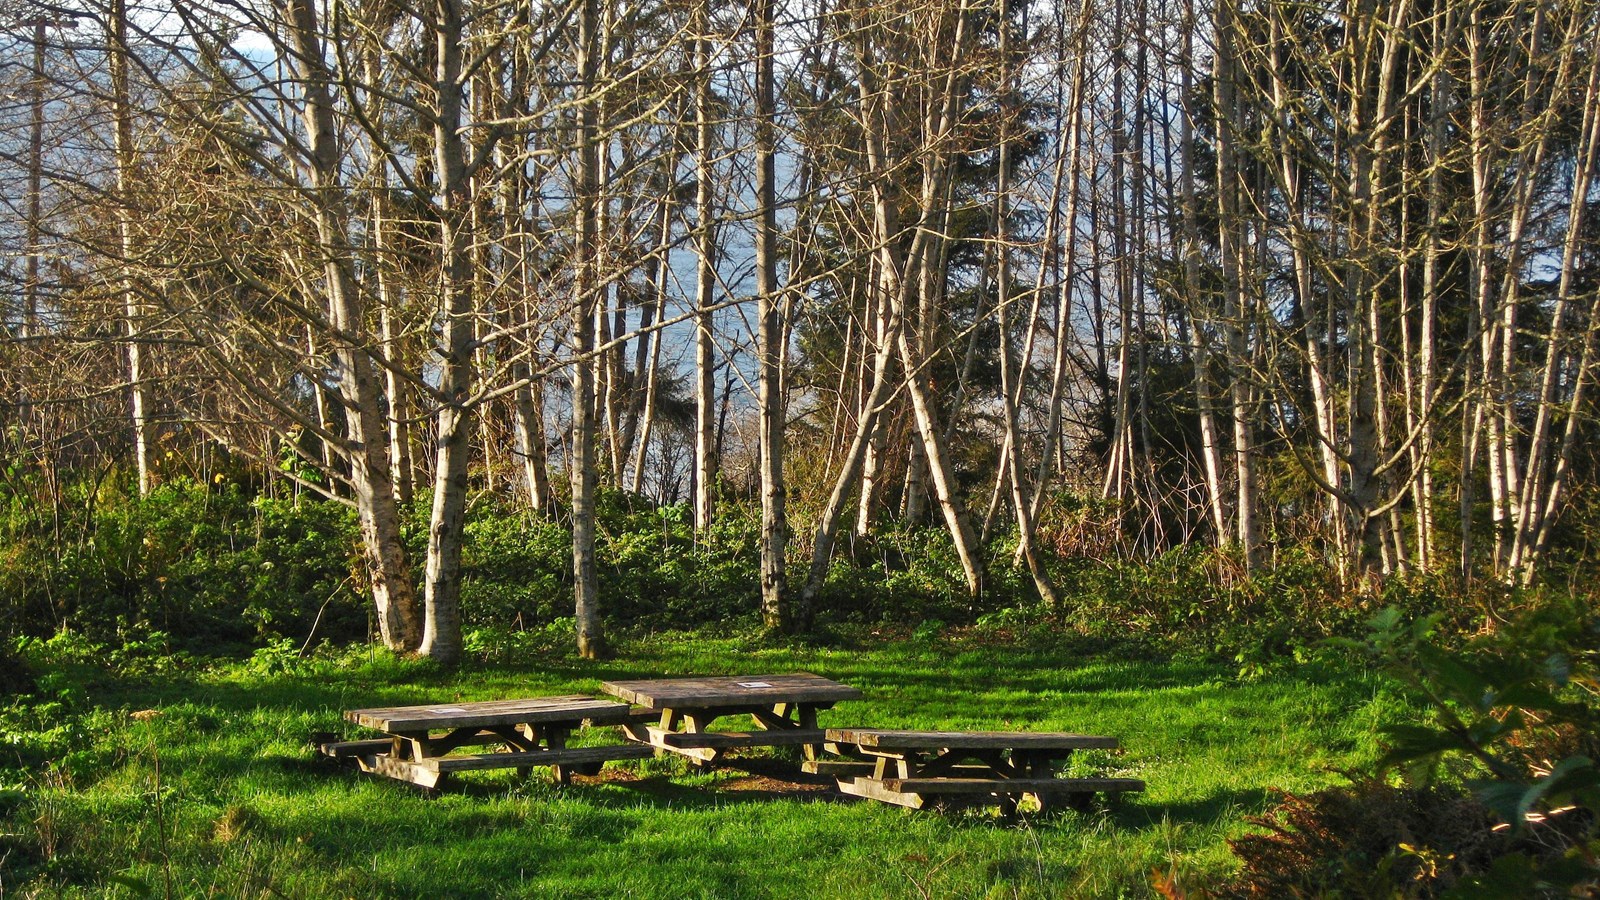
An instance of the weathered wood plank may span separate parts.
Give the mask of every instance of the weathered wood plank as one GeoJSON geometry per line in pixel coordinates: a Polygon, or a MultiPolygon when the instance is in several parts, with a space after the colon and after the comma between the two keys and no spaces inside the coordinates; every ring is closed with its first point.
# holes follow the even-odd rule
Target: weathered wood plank
{"type": "Polygon", "coordinates": [[[474,771],[501,768],[519,768],[549,766],[579,766],[610,761],[647,758],[654,755],[653,747],[637,744],[622,744],[605,746],[536,751],[444,756],[419,760],[414,765],[436,772],[474,771]]]}
{"type": "Polygon", "coordinates": [[[1099,749],[1118,749],[1121,743],[1114,737],[1064,733],[979,731],[965,732],[892,730],[848,728],[827,728],[827,741],[855,745],[861,748],[894,751],[933,749],[1056,750],[1099,749]]]}
{"type": "Polygon", "coordinates": [[[624,713],[629,710],[626,704],[582,695],[560,696],[464,703],[443,703],[434,705],[350,710],[345,712],[345,719],[368,728],[391,732],[412,732],[425,730],[557,722],[577,723],[593,717],[624,713]]]}
{"type": "Polygon", "coordinates": [[[916,793],[893,791],[886,788],[880,780],[864,777],[842,778],[838,779],[838,789],[843,793],[867,798],[920,810],[925,804],[925,798],[916,793]]]}
{"type": "Polygon", "coordinates": [[[317,751],[323,755],[337,759],[345,759],[378,753],[386,753],[392,748],[393,742],[389,737],[380,739],[324,742],[317,745],[317,751]]]}
{"type": "Polygon", "coordinates": [[[424,767],[408,760],[398,760],[387,754],[375,754],[370,756],[356,756],[357,762],[363,771],[415,784],[426,789],[437,789],[447,778],[446,773],[424,767]]]}
{"type": "MultiPolygon", "coordinates": [[[[387,753],[392,750],[395,738],[391,736],[382,738],[341,741],[342,740],[324,740],[316,744],[315,748],[318,753],[338,759],[342,759],[374,753],[387,753]]],[[[485,730],[469,736],[453,736],[450,747],[503,743],[506,739],[493,731],[485,730]]]]}
{"type": "MultiPolygon", "coordinates": [[[[492,726],[482,729],[470,727],[454,730],[437,737],[429,737],[425,731],[400,733],[395,736],[410,743],[410,756],[417,758],[441,756],[462,747],[492,744],[505,744],[516,749],[528,749],[528,737],[507,726],[492,726]]],[[[565,728],[557,726],[554,732],[564,734],[565,728]]]]}
{"type": "Polygon", "coordinates": [[[734,705],[818,704],[857,699],[862,696],[858,689],[808,672],[779,675],[704,677],[607,682],[601,685],[602,690],[629,702],[657,708],[706,709],[734,705]]]}
{"type": "MultiPolygon", "coordinates": [[[[801,770],[808,774],[842,777],[873,776],[876,766],[875,761],[861,760],[806,760],[801,763],[801,770]]],[[[967,777],[972,778],[993,777],[993,772],[989,767],[980,765],[959,765],[949,768],[952,777],[967,777]]]]}
{"type": "Polygon", "coordinates": [[[874,766],[872,762],[860,760],[806,760],[801,763],[801,771],[807,774],[839,777],[852,779],[858,776],[871,776],[874,766]]]}
{"type": "Polygon", "coordinates": [[[819,729],[800,729],[762,730],[750,732],[686,732],[666,731],[657,727],[649,727],[651,742],[670,749],[706,748],[711,749],[809,744],[822,742],[825,733],[819,729]]]}
{"type": "Polygon", "coordinates": [[[657,721],[661,717],[662,710],[644,706],[630,706],[626,704],[618,704],[619,709],[597,713],[588,717],[586,723],[593,726],[616,725],[626,726],[657,721]]]}
{"type": "Polygon", "coordinates": [[[945,793],[1015,794],[1026,793],[1089,793],[1143,791],[1146,785],[1142,780],[1123,778],[1064,778],[1060,779],[939,777],[935,778],[884,778],[881,783],[885,790],[928,794],[945,793]]]}

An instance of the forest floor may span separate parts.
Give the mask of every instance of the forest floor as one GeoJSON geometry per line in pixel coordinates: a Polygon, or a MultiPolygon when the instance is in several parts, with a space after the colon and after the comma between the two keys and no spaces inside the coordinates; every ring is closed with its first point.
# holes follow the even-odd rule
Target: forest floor
{"type": "Polygon", "coordinates": [[[935,640],[893,642],[862,649],[774,648],[753,640],[696,634],[630,640],[606,663],[557,658],[447,672],[380,654],[346,652],[336,659],[210,663],[109,670],[86,660],[41,672],[41,697],[14,703],[0,723],[0,767],[16,764],[2,742],[70,747],[46,769],[0,768],[0,897],[63,896],[694,898],[1140,897],[1152,895],[1152,878],[1215,881],[1234,867],[1227,843],[1274,803],[1277,790],[1306,791],[1342,781],[1338,773],[1375,757],[1377,725],[1403,712],[1404,704],[1381,678],[1352,669],[1301,665],[1240,680],[1228,667],[1066,647],[1046,650],[935,640]],[[1091,768],[1148,781],[1148,790],[1105,807],[1004,821],[978,812],[913,811],[845,797],[794,772],[783,752],[751,760],[751,769],[692,773],[676,759],[612,764],[601,774],[558,789],[540,771],[524,782],[508,771],[472,773],[438,796],[318,761],[307,744],[313,731],[360,734],[340,717],[349,708],[596,691],[601,680],[679,674],[763,674],[807,670],[855,685],[867,696],[824,713],[822,724],[909,728],[1059,730],[1118,736],[1124,752],[1085,755],[1091,768]]]}

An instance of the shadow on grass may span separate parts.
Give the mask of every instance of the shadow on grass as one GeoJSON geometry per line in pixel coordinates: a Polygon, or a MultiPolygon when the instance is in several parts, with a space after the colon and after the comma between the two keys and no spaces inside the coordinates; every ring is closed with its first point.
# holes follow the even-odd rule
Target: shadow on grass
{"type": "Polygon", "coordinates": [[[1129,828],[1144,829],[1158,826],[1165,822],[1205,825],[1228,819],[1256,815],[1267,808],[1273,792],[1267,788],[1221,789],[1201,798],[1153,803],[1142,801],[1131,802],[1123,801],[1114,804],[1112,812],[1115,819],[1119,824],[1129,828]]]}
{"type": "Polygon", "coordinates": [[[457,777],[439,789],[429,790],[382,776],[363,773],[353,764],[316,759],[277,758],[276,762],[283,771],[323,778],[361,779],[408,796],[432,799],[455,796],[494,801],[516,796],[551,798],[562,796],[579,799],[598,808],[709,809],[737,803],[811,802],[853,804],[862,799],[841,793],[832,777],[804,774],[793,762],[771,758],[739,758],[723,761],[712,774],[676,771],[671,765],[663,772],[659,763],[642,772],[629,768],[608,767],[598,776],[575,776],[569,785],[556,785],[543,767],[526,777],[499,772],[470,778],[457,777]]]}

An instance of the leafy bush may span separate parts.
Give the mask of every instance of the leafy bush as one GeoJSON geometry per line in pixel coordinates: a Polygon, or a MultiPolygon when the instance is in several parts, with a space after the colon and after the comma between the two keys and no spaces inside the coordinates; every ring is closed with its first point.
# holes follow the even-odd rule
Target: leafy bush
{"type": "MultiPolygon", "coordinates": [[[[1078,633],[1123,642],[1134,640],[1169,649],[1180,649],[1236,662],[1247,675],[1275,660],[1301,655],[1326,637],[1358,634],[1372,600],[1344,593],[1331,566],[1308,552],[1283,551],[1274,565],[1248,573],[1234,550],[1187,544],[1150,558],[1076,556],[1049,560],[1049,570],[1062,602],[1059,610],[1015,610],[1010,620],[1044,622],[1053,619],[1078,633]]],[[[1024,594],[1018,586],[1012,596],[1024,594]]]]}
{"type": "Polygon", "coordinates": [[[1367,641],[1339,641],[1408,686],[1432,711],[1428,720],[1390,723],[1383,729],[1388,749],[1372,773],[1352,786],[1287,800],[1275,814],[1260,822],[1270,833],[1239,839],[1233,847],[1245,864],[1235,892],[1248,896],[1310,896],[1334,892],[1364,896],[1525,897],[1591,895],[1600,887],[1600,677],[1600,619],[1591,605],[1578,599],[1536,598],[1497,628],[1460,642],[1441,630],[1439,615],[1409,621],[1393,607],[1374,617],[1367,641]],[[1402,787],[1385,783],[1389,775],[1401,776],[1402,787]]]}
{"type": "MultiPolygon", "coordinates": [[[[758,607],[759,563],[755,541],[758,523],[745,508],[729,504],[713,526],[697,536],[689,525],[687,508],[636,503],[625,493],[602,490],[597,497],[596,569],[604,615],[615,625],[644,628],[674,628],[752,616],[758,607]]],[[[506,631],[533,630],[569,617],[572,609],[571,540],[569,525],[517,507],[483,498],[469,510],[463,561],[462,611],[466,626],[506,631]]]]}
{"type": "MultiPolygon", "coordinates": [[[[18,493],[0,495],[0,633],[49,635],[65,627],[112,644],[160,630],[188,648],[245,650],[283,640],[347,642],[368,636],[371,625],[354,513],[340,502],[254,496],[233,481],[208,484],[173,478],[142,499],[114,479],[68,485],[66,504],[82,504],[82,519],[64,524],[18,493]]],[[[1003,529],[988,543],[982,594],[971,597],[952,541],[943,527],[884,523],[870,535],[842,540],[815,610],[821,624],[860,626],[940,621],[959,628],[980,620],[1019,639],[1042,639],[1062,630],[1124,644],[1133,641],[1233,660],[1248,674],[1333,636],[1356,634],[1378,599],[1345,596],[1331,567],[1310,552],[1280,550],[1273,567],[1248,574],[1235,553],[1189,544],[1148,559],[1131,556],[1114,533],[1116,509],[1099,502],[1062,503],[1063,512],[1041,530],[1041,548],[1062,601],[1058,609],[1044,609],[1024,568],[1012,565],[1018,536],[1003,529]]],[[[759,510],[753,503],[726,501],[712,527],[695,533],[686,505],[660,506],[612,489],[597,496],[597,566],[603,613],[612,628],[658,630],[755,619],[759,609],[759,510]]],[[[467,506],[461,610],[466,627],[531,632],[572,614],[570,529],[564,519],[530,511],[496,494],[479,494],[467,506]]],[[[1380,601],[1416,610],[1445,596],[1437,580],[1394,578],[1380,601]]],[[[406,512],[405,535],[420,580],[430,504],[424,495],[406,512]]],[[[792,552],[790,579],[798,587],[810,561],[792,552]]]]}
{"type": "Polygon", "coordinates": [[[0,697],[12,697],[31,693],[37,688],[31,667],[4,644],[0,642],[0,697]]]}
{"type": "Polygon", "coordinates": [[[321,611],[320,634],[342,640],[358,639],[367,631],[364,592],[355,574],[358,570],[355,515],[340,503],[250,498],[236,485],[206,485],[182,479],[167,482],[145,497],[99,497],[70,538],[55,541],[53,531],[15,516],[6,523],[15,538],[11,551],[0,557],[0,587],[13,603],[12,633],[50,634],[65,627],[101,641],[122,642],[156,630],[170,634],[191,647],[213,649],[292,635],[303,639],[321,611]]]}
{"type": "Polygon", "coordinates": [[[557,522],[529,511],[484,504],[474,509],[466,525],[466,542],[463,555],[462,615],[468,625],[504,628],[531,627],[571,613],[572,604],[571,571],[571,540],[569,530],[557,522]]]}
{"type": "Polygon", "coordinates": [[[22,637],[15,641],[16,654],[26,666],[42,671],[85,667],[106,672],[116,677],[168,674],[193,668],[198,664],[193,655],[175,647],[171,636],[158,631],[139,637],[129,637],[113,644],[97,641],[84,633],[68,629],[63,629],[46,639],[22,637]]]}
{"type": "MultiPolygon", "coordinates": [[[[976,600],[971,596],[954,544],[945,528],[887,523],[871,535],[842,538],[843,543],[832,562],[827,579],[816,603],[821,617],[859,624],[891,623],[905,624],[931,620],[967,624],[986,612],[1024,604],[1023,574],[1008,566],[1009,553],[1002,545],[988,554],[996,561],[985,574],[984,591],[976,600]]],[[[798,559],[791,577],[796,584],[803,578],[807,561],[798,559]]]]}
{"type": "Polygon", "coordinates": [[[85,686],[84,669],[94,676],[117,678],[172,672],[192,662],[186,654],[171,651],[163,634],[117,647],[96,643],[78,632],[64,631],[48,639],[22,638],[8,652],[28,670],[40,672],[30,694],[0,695],[0,785],[12,780],[11,770],[34,772],[49,764],[64,775],[105,768],[115,757],[117,748],[95,743],[95,737],[107,733],[120,713],[99,708],[90,702],[85,686]]]}
{"type": "Polygon", "coordinates": [[[1492,892],[1510,888],[1529,896],[1545,891],[1593,891],[1600,886],[1600,727],[1600,615],[1583,599],[1535,597],[1501,626],[1453,648],[1439,632],[1437,616],[1406,624],[1399,613],[1389,609],[1375,619],[1366,650],[1386,669],[1411,686],[1432,706],[1429,722],[1392,724],[1385,729],[1390,747],[1380,765],[1397,770],[1414,784],[1459,783],[1469,789],[1522,842],[1472,885],[1492,892]]]}
{"type": "Polygon", "coordinates": [[[1267,831],[1229,841],[1243,868],[1222,893],[1227,896],[1271,900],[1301,897],[1433,897],[1461,882],[1465,876],[1485,872],[1510,843],[1509,838],[1492,830],[1494,822],[1488,810],[1468,796],[1435,788],[1414,789],[1397,787],[1366,778],[1347,788],[1332,788],[1301,796],[1287,794],[1272,813],[1250,821],[1267,831]]]}
{"type": "Polygon", "coordinates": [[[464,635],[464,651],[486,665],[526,665],[532,660],[564,658],[574,652],[575,621],[572,617],[557,618],[539,629],[514,631],[489,627],[470,628],[464,635]]]}

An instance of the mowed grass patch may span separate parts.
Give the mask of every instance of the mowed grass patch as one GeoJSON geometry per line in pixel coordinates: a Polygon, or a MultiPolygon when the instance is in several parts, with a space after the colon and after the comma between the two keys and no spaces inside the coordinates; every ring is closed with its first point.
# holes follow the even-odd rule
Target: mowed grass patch
{"type": "MultiPolygon", "coordinates": [[[[164,896],[411,897],[1084,897],[1149,896],[1152,871],[1219,878],[1233,866],[1225,842],[1272,802],[1272,789],[1305,791],[1339,781],[1338,771],[1373,759],[1377,722],[1397,715],[1402,703],[1375,675],[1311,666],[1241,682],[1223,668],[1196,662],[1126,658],[1109,651],[1042,650],[923,641],[860,649],[788,648],[702,634],[633,640],[610,662],[528,659],[527,664],[450,672],[382,656],[308,664],[270,675],[244,663],[131,680],[77,672],[81,721],[92,725],[75,752],[5,795],[0,889],[22,896],[164,896]],[[601,680],[695,674],[765,674],[804,670],[857,685],[867,696],[823,713],[823,725],[1083,732],[1118,736],[1124,752],[1080,754],[1076,767],[1145,779],[1150,790],[1095,809],[1004,822],[980,811],[914,811],[846,798],[785,775],[798,755],[786,750],[756,755],[749,768],[697,773],[672,758],[611,765],[603,775],[563,788],[503,771],[472,773],[438,796],[326,764],[311,753],[306,739],[317,730],[362,736],[340,716],[347,708],[598,691],[601,680]]],[[[582,743],[618,741],[615,729],[579,734],[582,743]]]]}

